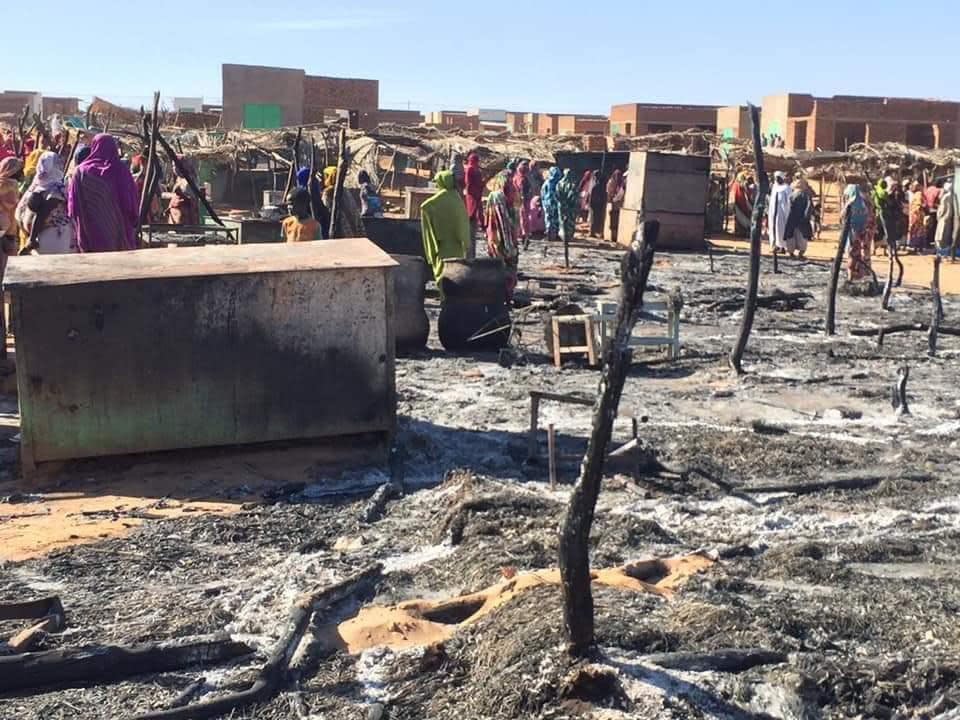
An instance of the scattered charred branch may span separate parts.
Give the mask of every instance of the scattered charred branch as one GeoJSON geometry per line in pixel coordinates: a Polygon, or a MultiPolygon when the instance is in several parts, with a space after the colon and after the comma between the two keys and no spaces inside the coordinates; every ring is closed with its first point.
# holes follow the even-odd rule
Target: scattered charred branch
{"type": "Polygon", "coordinates": [[[252,649],[246,644],[224,637],[207,636],[166,643],[152,643],[135,646],[109,646],[79,649],[65,649],[0,657],[0,692],[18,692],[48,687],[83,687],[99,683],[110,683],[136,675],[177,670],[196,664],[214,664],[252,653],[252,649]]]}
{"type": "Polygon", "coordinates": [[[268,699],[275,695],[286,678],[290,663],[296,649],[301,641],[314,613],[325,609],[348,598],[360,588],[376,581],[382,575],[382,565],[375,564],[337,583],[303,595],[295,602],[288,618],[287,629],[273,650],[252,685],[247,689],[208,701],[186,706],[154,711],[137,716],[134,720],[202,720],[230,714],[234,711],[268,699]]]}
{"type": "Polygon", "coordinates": [[[759,108],[750,104],[754,157],[758,182],[758,190],[751,221],[751,238],[750,261],[747,290],[744,307],[744,313],[738,338],[729,356],[729,365],[739,375],[743,374],[742,361],[752,327],[757,305],[757,301],[761,255],[761,227],[763,214],[769,191],[769,181],[764,166],[764,158],[760,134],[759,108]]]}
{"type": "MultiPolygon", "coordinates": [[[[757,296],[755,300],[756,307],[780,311],[790,311],[804,308],[809,300],[813,300],[814,296],[807,292],[785,292],[776,289],[771,295],[757,296]]],[[[731,297],[715,301],[706,306],[706,310],[712,311],[731,312],[743,306],[746,296],[742,294],[738,294],[731,297]]]]}
{"type": "Polygon", "coordinates": [[[0,620],[16,620],[20,619],[41,620],[16,634],[8,640],[7,644],[10,650],[15,653],[21,653],[29,651],[42,637],[51,632],[58,632],[64,629],[66,623],[64,609],[60,600],[56,595],[36,600],[16,603],[0,603],[0,620]]]}
{"type": "Polygon", "coordinates": [[[906,472],[864,471],[864,472],[844,474],[825,480],[795,483],[779,483],[742,487],[743,491],[755,494],[764,494],[787,493],[798,495],[810,494],[830,490],[860,490],[874,487],[887,480],[905,480],[913,482],[928,482],[935,479],[933,475],[923,472],[906,472]]]}
{"type": "Polygon", "coordinates": [[[785,653],[760,648],[742,649],[720,649],[705,653],[687,652],[673,652],[645,656],[645,661],[666,669],[690,672],[707,672],[740,673],[761,666],[785,663],[788,659],[785,653]]]}
{"type": "Polygon", "coordinates": [[[623,258],[621,271],[622,285],[615,335],[604,350],[604,361],[592,423],[592,431],[584,457],[579,478],[572,492],[567,512],[560,533],[559,558],[564,604],[564,621],[572,655],[584,655],[594,643],[594,613],[589,562],[589,536],[600,488],[607,451],[625,380],[631,364],[629,341],[643,304],[643,297],[653,262],[659,227],[658,221],[646,221],[641,226],[642,245],[637,246],[636,241],[623,258]]]}
{"type": "MultiPolygon", "coordinates": [[[[851,335],[862,337],[877,337],[877,344],[882,347],[885,337],[890,334],[915,331],[916,332],[929,332],[931,327],[929,323],[918,321],[910,323],[902,323],[873,328],[855,328],[851,330],[851,335]]],[[[937,335],[960,336],[960,327],[948,326],[937,324],[937,335]]]]}
{"type": "Polygon", "coordinates": [[[366,524],[374,523],[381,518],[389,500],[395,497],[399,494],[399,489],[393,482],[387,482],[380,486],[371,498],[365,507],[361,517],[361,521],[366,524]]]}

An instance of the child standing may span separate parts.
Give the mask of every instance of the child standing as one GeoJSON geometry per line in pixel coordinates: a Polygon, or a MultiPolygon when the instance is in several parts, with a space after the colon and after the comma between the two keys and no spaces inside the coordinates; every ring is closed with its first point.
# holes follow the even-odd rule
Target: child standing
{"type": "Polygon", "coordinates": [[[291,243],[318,240],[322,239],[320,224],[311,214],[309,191],[303,188],[298,188],[290,194],[288,200],[292,214],[282,222],[283,236],[287,243],[291,243]]]}

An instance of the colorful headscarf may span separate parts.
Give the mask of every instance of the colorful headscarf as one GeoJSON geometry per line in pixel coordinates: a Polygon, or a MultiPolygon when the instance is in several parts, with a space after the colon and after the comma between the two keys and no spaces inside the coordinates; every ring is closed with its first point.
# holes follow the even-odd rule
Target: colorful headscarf
{"type": "Polygon", "coordinates": [[[60,193],[65,195],[63,162],[58,154],[48,150],[41,155],[37,164],[35,175],[28,192],[60,193]]]}
{"type": "Polygon", "coordinates": [[[297,187],[307,189],[310,178],[310,167],[301,167],[297,173],[297,187]]]}
{"type": "Polygon", "coordinates": [[[336,182],[337,170],[337,166],[326,166],[323,171],[323,181],[324,189],[333,189],[336,182]]]}
{"type": "Polygon", "coordinates": [[[869,209],[866,202],[862,196],[859,187],[854,184],[848,184],[844,192],[844,212],[849,212],[852,231],[859,233],[865,230],[869,221],[869,209]]]}

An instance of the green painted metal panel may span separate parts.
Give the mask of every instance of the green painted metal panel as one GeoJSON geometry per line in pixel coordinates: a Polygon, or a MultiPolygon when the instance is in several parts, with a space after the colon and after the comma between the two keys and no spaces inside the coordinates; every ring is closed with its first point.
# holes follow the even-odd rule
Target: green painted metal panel
{"type": "Polygon", "coordinates": [[[251,129],[276,129],[282,127],[282,110],[280,106],[276,104],[251,104],[244,104],[244,127],[251,129]]]}
{"type": "Polygon", "coordinates": [[[282,111],[280,106],[275,104],[262,105],[263,111],[263,128],[268,129],[276,129],[282,127],[282,111]]]}

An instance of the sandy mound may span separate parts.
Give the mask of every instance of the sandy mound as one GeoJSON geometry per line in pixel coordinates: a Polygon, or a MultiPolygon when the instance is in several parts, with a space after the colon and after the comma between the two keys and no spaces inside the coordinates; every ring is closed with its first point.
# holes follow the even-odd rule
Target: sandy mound
{"type": "MultiPolygon", "coordinates": [[[[431,644],[449,639],[459,628],[474,623],[515,598],[535,588],[549,585],[558,587],[561,578],[559,568],[517,574],[479,592],[441,601],[413,600],[391,606],[372,606],[363,608],[357,616],[327,630],[331,644],[352,654],[357,654],[373,647],[386,646],[396,650],[431,644]]],[[[714,562],[700,553],[675,558],[646,560],[615,568],[594,570],[591,575],[598,585],[654,594],[668,599],[690,577],[712,566],[714,562]]]]}

